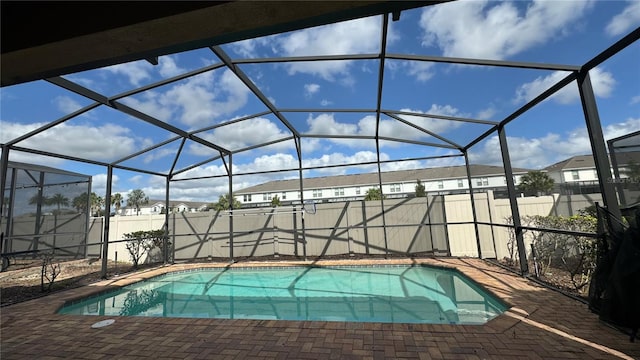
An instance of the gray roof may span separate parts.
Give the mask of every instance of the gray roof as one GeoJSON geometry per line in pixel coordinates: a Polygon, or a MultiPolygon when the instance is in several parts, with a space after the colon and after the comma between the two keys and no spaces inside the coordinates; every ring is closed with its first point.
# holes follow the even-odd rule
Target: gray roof
{"type": "MultiPolygon", "coordinates": [[[[576,169],[595,168],[595,162],[592,155],[578,155],[556,163],[544,168],[549,172],[576,169]]],[[[615,155],[618,165],[621,166],[626,165],[632,162],[640,163],[640,152],[616,152],[615,155]]]]}
{"type": "MultiPolygon", "coordinates": [[[[381,172],[382,183],[386,184],[390,183],[413,182],[419,179],[422,181],[428,181],[461,178],[466,178],[467,175],[465,166],[451,166],[444,167],[381,172]]],[[[358,185],[365,186],[376,186],[378,183],[378,173],[364,173],[360,174],[341,175],[309,178],[304,178],[304,189],[312,189],[342,187],[358,185]]],[[[268,182],[236,191],[234,194],[239,195],[253,193],[285,191],[294,191],[299,190],[299,178],[293,179],[279,180],[268,182]]],[[[470,165],[471,177],[505,174],[502,166],[480,165],[470,165]]],[[[513,168],[513,174],[523,174],[529,171],[529,169],[513,168]]]]}
{"type": "Polygon", "coordinates": [[[548,172],[566,170],[571,169],[594,168],[595,164],[594,159],[592,155],[577,155],[551,165],[545,168],[548,172]]]}

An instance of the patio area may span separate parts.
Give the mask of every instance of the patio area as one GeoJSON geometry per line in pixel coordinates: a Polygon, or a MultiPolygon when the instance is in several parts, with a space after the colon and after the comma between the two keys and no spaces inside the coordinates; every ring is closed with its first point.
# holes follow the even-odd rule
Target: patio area
{"type": "MultiPolygon", "coordinates": [[[[224,263],[190,264],[172,265],[107,280],[91,285],[0,308],[1,322],[1,359],[107,359],[172,358],[183,359],[452,359],[640,359],[640,343],[630,342],[628,336],[602,322],[583,304],[479,259],[461,258],[420,259],[315,261],[315,265],[406,264],[417,263],[448,267],[455,267],[512,306],[506,313],[481,326],[467,325],[391,324],[297,321],[79,316],[56,315],[56,310],[67,301],[105,290],[109,287],[120,286],[163,273],[187,268],[230,265],[224,263]],[[116,320],[113,325],[93,330],[90,325],[107,318],[116,320]]],[[[245,263],[230,266],[270,266],[275,262],[245,263]]],[[[277,262],[277,266],[306,264],[304,262],[277,262]]]]}

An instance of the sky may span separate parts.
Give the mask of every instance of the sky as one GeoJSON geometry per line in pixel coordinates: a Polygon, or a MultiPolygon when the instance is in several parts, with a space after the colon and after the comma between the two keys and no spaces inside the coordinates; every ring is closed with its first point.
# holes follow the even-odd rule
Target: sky
{"type": "MultiPolygon", "coordinates": [[[[495,60],[580,66],[640,25],[640,1],[511,1],[462,0],[402,12],[400,20],[388,22],[386,49],[381,49],[382,15],[222,45],[218,48],[238,64],[240,70],[299,133],[313,136],[301,139],[302,161],[306,177],[378,171],[375,139],[321,138],[325,135],[376,135],[376,107],[381,53],[495,60]],[[257,63],[251,59],[350,54],[371,55],[370,59],[257,63]],[[321,168],[344,163],[351,166],[321,168]],[[340,109],[363,110],[343,113],[340,109]]],[[[273,180],[295,178],[298,171],[279,171],[297,168],[299,161],[291,131],[232,70],[224,67],[215,52],[207,48],[159,57],[159,65],[138,61],[62,76],[72,81],[184,131],[197,131],[196,136],[234,152],[231,161],[216,159],[220,152],[190,140],[181,145],[175,134],[108,107],[97,106],[15,145],[165,174],[173,168],[176,174],[171,184],[171,200],[215,202],[221,194],[228,193],[227,167],[231,165],[233,174],[250,173],[233,177],[233,191],[273,180]],[[130,96],[117,96],[134,89],[208,66],[212,70],[130,96]],[[152,151],[129,157],[159,144],[152,151]]],[[[476,120],[468,122],[409,115],[395,115],[430,132],[422,132],[384,113],[380,116],[379,135],[388,139],[379,142],[383,171],[465,164],[463,157],[434,157],[459,154],[453,145],[463,147],[568,74],[564,72],[440,63],[387,58],[384,63],[381,109],[476,120]]],[[[575,81],[506,126],[512,167],[538,170],[572,156],[591,153],[577,86],[575,81]]],[[[590,72],[605,140],[640,130],[640,43],[636,42],[590,72]]],[[[92,104],[89,100],[44,80],[0,88],[0,144],[7,142],[92,104]]],[[[11,150],[10,160],[45,165],[92,176],[92,191],[103,197],[106,190],[106,167],[11,150]]],[[[114,169],[112,192],[125,195],[138,188],[152,199],[164,199],[166,178],[133,171],[114,169]]],[[[468,150],[471,164],[501,165],[502,161],[497,134],[492,134],[468,150]]]]}

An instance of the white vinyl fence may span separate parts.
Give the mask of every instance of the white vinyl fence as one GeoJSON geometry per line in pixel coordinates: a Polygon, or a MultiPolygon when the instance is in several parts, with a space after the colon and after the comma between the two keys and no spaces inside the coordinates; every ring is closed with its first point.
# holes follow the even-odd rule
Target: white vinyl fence
{"type": "MultiPolygon", "coordinates": [[[[313,258],[337,255],[356,256],[395,254],[425,254],[478,257],[478,244],[483,258],[502,258],[510,256],[508,245],[510,228],[486,224],[506,224],[511,212],[509,199],[495,199],[492,192],[474,194],[477,228],[474,224],[471,199],[469,194],[385,200],[384,227],[380,201],[359,201],[317,204],[317,212],[313,214],[304,213],[300,207],[269,208],[235,211],[232,224],[229,212],[210,212],[169,214],[169,236],[173,246],[173,256],[176,261],[231,258],[229,229],[233,226],[233,258],[252,257],[307,256],[313,258]]],[[[522,197],[517,199],[521,217],[529,215],[570,215],[602,199],[583,195],[556,196],[522,197]]],[[[109,258],[130,261],[123,239],[125,234],[136,231],[162,229],[165,219],[165,215],[142,215],[138,216],[116,216],[111,218],[109,237],[109,258]]],[[[90,227],[90,243],[99,243],[103,235],[100,218],[93,218],[90,227]]],[[[91,247],[90,254],[98,252],[96,247],[91,247]]]]}

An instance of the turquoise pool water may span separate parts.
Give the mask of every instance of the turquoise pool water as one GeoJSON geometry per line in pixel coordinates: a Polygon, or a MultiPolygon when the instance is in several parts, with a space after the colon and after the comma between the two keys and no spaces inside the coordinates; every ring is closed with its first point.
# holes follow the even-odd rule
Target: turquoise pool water
{"type": "Polygon", "coordinates": [[[404,323],[482,324],[504,312],[507,307],[499,300],[484,291],[457,271],[423,266],[405,266],[371,267],[350,266],[346,267],[316,267],[203,269],[162,275],[103,294],[64,305],[58,314],[125,316],[298,320],[404,323]]]}

